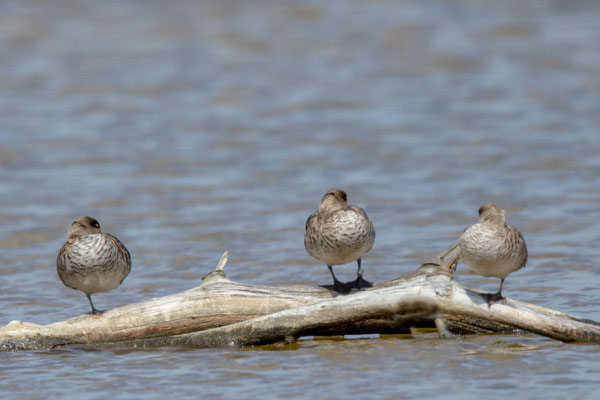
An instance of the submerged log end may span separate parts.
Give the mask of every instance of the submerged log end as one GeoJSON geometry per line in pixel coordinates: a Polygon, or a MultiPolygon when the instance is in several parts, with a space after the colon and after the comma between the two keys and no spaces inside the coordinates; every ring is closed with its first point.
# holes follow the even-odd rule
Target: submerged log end
{"type": "Polygon", "coordinates": [[[440,338],[453,338],[454,336],[450,331],[447,326],[445,321],[442,316],[437,316],[434,321],[438,334],[440,338]]]}
{"type": "Polygon", "coordinates": [[[13,320],[4,326],[0,327],[0,336],[3,338],[0,341],[0,351],[14,351],[36,349],[40,338],[43,336],[41,334],[43,327],[37,324],[29,322],[25,322],[17,320],[13,320]]]}
{"type": "Polygon", "coordinates": [[[18,320],[13,320],[4,326],[0,327],[0,332],[4,334],[10,334],[14,332],[34,331],[38,331],[42,328],[40,325],[30,322],[25,322],[18,320]]]}

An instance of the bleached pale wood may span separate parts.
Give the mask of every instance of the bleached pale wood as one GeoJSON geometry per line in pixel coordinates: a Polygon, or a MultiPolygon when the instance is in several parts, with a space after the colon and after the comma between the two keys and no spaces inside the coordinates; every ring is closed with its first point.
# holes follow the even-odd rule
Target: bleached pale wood
{"type": "Polygon", "coordinates": [[[415,273],[405,277],[376,284],[371,288],[345,295],[333,294],[328,287],[312,286],[268,286],[239,284],[228,280],[223,272],[227,253],[222,258],[217,269],[206,276],[200,286],[177,294],[117,308],[98,315],[87,315],[45,326],[14,321],[0,329],[0,349],[7,351],[15,350],[47,349],[78,344],[99,344],[120,343],[127,346],[180,345],[202,347],[247,346],[294,340],[304,335],[340,335],[354,333],[389,333],[408,332],[411,327],[437,327],[441,337],[445,337],[460,333],[488,333],[520,329],[567,342],[600,343],[600,325],[596,322],[573,317],[556,311],[511,299],[488,306],[486,293],[466,288],[451,279],[456,259],[454,252],[445,251],[431,262],[423,264],[415,273]]]}
{"type": "Polygon", "coordinates": [[[313,335],[385,332],[397,332],[418,324],[436,326],[442,337],[452,336],[451,332],[463,331],[475,333],[523,330],[566,342],[577,342],[600,343],[600,324],[534,305],[509,299],[502,303],[496,303],[489,307],[486,299],[489,294],[465,288],[444,274],[429,274],[423,271],[409,279],[397,282],[392,286],[357,293],[282,311],[262,317],[208,330],[150,341],[145,345],[178,345],[200,347],[232,347],[259,345],[283,341],[292,342],[302,336],[313,335]],[[357,323],[362,329],[357,330],[357,323]]]}
{"type": "Polygon", "coordinates": [[[106,343],[180,334],[212,328],[245,320],[310,303],[325,298],[332,298],[331,292],[325,288],[316,286],[283,286],[279,287],[239,284],[226,279],[223,269],[228,256],[225,252],[216,270],[207,275],[200,286],[183,292],[120,307],[95,315],[87,314],[71,319],[47,325],[39,325],[29,322],[13,321],[0,329],[0,350],[18,350],[47,349],[75,344],[106,343]]]}

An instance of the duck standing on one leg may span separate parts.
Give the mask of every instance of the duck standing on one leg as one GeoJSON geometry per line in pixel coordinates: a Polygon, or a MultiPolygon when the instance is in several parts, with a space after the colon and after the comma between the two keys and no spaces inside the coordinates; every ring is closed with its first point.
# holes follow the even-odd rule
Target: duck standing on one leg
{"type": "Polygon", "coordinates": [[[464,231],[459,241],[460,251],[460,259],[475,272],[486,277],[495,277],[501,279],[500,286],[498,292],[490,297],[488,305],[502,298],[501,292],[505,278],[511,273],[520,269],[526,265],[528,255],[526,243],[521,233],[514,227],[505,223],[504,210],[491,203],[479,207],[479,218],[477,223],[471,226],[464,231]]]}
{"type": "Polygon", "coordinates": [[[99,292],[105,292],[116,289],[130,272],[131,264],[130,253],[116,237],[102,232],[98,221],[93,218],[86,216],[75,220],[70,226],[66,243],[61,247],[56,261],[58,276],[65,285],[73,289],[84,292],[90,304],[93,315],[101,312],[94,307],[91,298],[91,294],[99,292]]]}
{"type": "Polygon", "coordinates": [[[352,205],[348,205],[346,192],[339,189],[332,189],[325,194],[320,203],[319,209],[307,219],[304,240],[305,247],[310,255],[326,263],[334,280],[334,290],[345,293],[349,292],[351,287],[363,288],[372,285],[362,278],[361,261],[361,256],[368,252],[373,246],[375,238],[375,231],[372,223],[363,209],[352,205]],[[357,261],[358,266],[355,284],[350,286],[338,281],[331,268],[335,265],[342,265],[353,261],[357,261]]]}

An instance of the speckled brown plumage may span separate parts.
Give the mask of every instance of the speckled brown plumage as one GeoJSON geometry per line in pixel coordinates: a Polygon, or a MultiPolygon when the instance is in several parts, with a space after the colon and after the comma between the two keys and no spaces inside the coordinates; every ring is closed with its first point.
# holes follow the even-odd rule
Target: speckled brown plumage
{"type": "Polygon", "coordinates": [[[509,274],[522,268],[526,265],[528,256],[526,243],[521,233],[514,227],[505,223],[504,210],[491,203],[480,206],[478,222],[465,230],[461,236],[459,243],[460,249],[460,259],[475,272],[485,277],[495,277],[501,279],[500,288],[491,300],[494,301],[502,298],[501,293],[504,280],[509,274]]]}
{"type": "Polygon", "coordinates": [[[93,218],[85,216],[75,220],[70,227],[67,240],[60,250],[56,261],[58,276],[65,285],[76,290],[80,290],[85,293],[89,301],[93,315],[99,312],[94,306],[91,299],[91,294],[99,292],[105,292],[116,289],[130,272],[131,264],[130,253],[116,237],[102,232],[99,223],[93,218]]]}
{"type": "Polygon", "coordinates": [[[327,192],[322,199],[318,210],[309,217],[306,223],[304,241],[305,247],[310,255],[326,263],[334,280],[334,286],[340,288],[344,285],[336,279],[331,266],[344,264],[354,261],[358,262],[357,282],[368,283],[362,280],[361,267],[361,256],[366,253],[372,248],[375,238],[375,230],[366,213],[361,208],[347,204],[347,195],[343,190],[333,189],[327,192]]]}

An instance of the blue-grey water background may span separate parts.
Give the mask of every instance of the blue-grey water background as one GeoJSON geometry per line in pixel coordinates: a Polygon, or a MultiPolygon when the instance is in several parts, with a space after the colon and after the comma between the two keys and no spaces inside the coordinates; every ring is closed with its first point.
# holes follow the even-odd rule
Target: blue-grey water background
{"type": "MultiPolygon", "coordinates": [[[[181,291],[196,285],[216,264],[224,250],[229,250],[228,277],[237,281],[271,284],[329,284],[328,269],[304,252],[303,225],[327,188],[345,188],[351,202],[365,208],[378,231],[375,246],[363,259],[366,279],[381,281],[411,272],[426,258],[446,247],[475,219],[478,206],[491,200],[507,210],[507,221],[522,230],[531,253],[527,267],[508,277],[504,295],[600,321],[600,44],[600,3],[595,1],[479,1],[471,0],[357,1],[126,1],[121,2],[8,0],[0,4],[0,326],[16,319],[46,324],[88,312],[85,296],[62,285],[55,274],[55,258],[73,218],[90,214],[126,244],[132,254],[133,270],[118,290],[94,296],[97,307],[105,309],[181,291]]],[[[441,340],[429,333],[412,337],[377,337],[340,340],[302,340],[295,350],[274,351],[277,347],[250,349],[59,350],[0,354],[0,395],[3,399],[270,398],[593,398],[600,387],[600,346],[566,344],[536,336],[494,336],[441,340]]],[[[499,280],[478,277],[461,265],[455,279],[470,286],[495,291],[499,280]]],[[[352,280],[355,267],[335,267],[339,278],[352,280]]]]}

